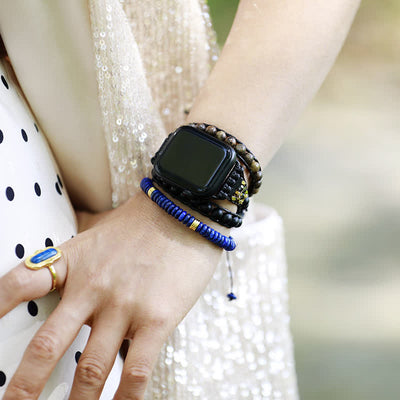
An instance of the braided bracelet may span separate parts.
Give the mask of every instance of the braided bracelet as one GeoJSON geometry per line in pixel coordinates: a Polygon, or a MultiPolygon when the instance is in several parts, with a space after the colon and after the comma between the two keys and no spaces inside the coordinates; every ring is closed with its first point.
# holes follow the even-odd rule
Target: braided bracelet
{"type": "Polygon", "coordinates": [[[223,130],[220,129],[215,126],[204,123],[191,123],[189,125],[206,133],[231,146],[235,151],[238,157],[246,167],[250,176],[250,181],[248,187],[248,196],[251,196],[259,191],[262,183],[262,175],[261,166],[259,162],[248,148],[240,141],[232,135],[223,130]]]}
{"type": "Polygon", "coordinates": [[[230,235],[229,237],[224,235],[210,227],[206,224],[198,220],[190,214],[178,206],[168,198],[159,190],[154,186],[152,180],[149,178],[143,178],[140,185],[143,192],[147,194],[149,198],[159,205],[165,211],[179,221],[194,231],[198,233],[213,243],[226,250],[227,251],[235,250],[236,244],[234,240],[230,235]]]}
{"type": "MultiPolygon", "coordinates": [[[[235,213],[221,206],[210,200],[203,200],[194,198],[188,191],[168,184],[165,180],[153,173],[153,181],[159,186],[176,199],[188,206],[192,209],[207,217],[223,226],[230,228],[239,227],[242,225],[244,210],[240,210],[240,213],[235,213]]],[[[244,204],[247,206],[248,203],[244,204]]]]}

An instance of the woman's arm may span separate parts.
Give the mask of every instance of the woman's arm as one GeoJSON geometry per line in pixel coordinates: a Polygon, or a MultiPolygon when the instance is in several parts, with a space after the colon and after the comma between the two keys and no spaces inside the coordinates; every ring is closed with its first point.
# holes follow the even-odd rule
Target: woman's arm
{"type": "Polygon", "coordinates": [[[236,136],[250,148],[264,165],[270,160],[281,143],[284,135],[294,124],[305,107],[319,88],[334,62],[347,34],[361,0],[295,0],[241,0],[233,25],[220,57],[204,87],[201,91],[187,119],[190,122],[208,122],[217,126],[236,136]]]}

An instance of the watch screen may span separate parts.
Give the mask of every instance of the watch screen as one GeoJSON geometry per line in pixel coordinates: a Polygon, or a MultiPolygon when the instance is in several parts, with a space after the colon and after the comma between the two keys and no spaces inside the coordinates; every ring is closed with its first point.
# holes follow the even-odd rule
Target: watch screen
{"type": "Polygon", "coordinates": [[[188,130],[181,130],[176,133],[171,141],[166,148],[159,162],[159,165],[163,172],[185,181],[199,188],[205,187],[210,181],[220,166],[227,157],[226,149],[220,144],[211,142],[208,138],[194,133],[188,130]]]}

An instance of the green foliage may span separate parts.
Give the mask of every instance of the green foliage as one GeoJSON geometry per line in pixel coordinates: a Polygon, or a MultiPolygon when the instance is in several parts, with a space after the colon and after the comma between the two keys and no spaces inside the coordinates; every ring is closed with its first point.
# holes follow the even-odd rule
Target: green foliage
{"type": "Polygon", "coordinates": [[[218,43],[221,47],[223,45],[227,37],[229,32],[238,6],[239,0],[208,0],[212,21],[217,34],[218,43]]]}

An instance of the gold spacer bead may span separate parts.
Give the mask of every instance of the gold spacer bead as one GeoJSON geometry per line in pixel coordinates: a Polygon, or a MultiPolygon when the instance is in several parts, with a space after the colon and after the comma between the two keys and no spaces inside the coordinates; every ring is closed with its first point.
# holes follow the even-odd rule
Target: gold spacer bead
{"type": "Polygon", "coordinates": [[[189,228],[195,231],[199,225],[200,223],[200,221],[196,219],[192,222],[192,223],[189,228]]]}
{"type": "Polygon", "coordinates": [[[151,197],[152,193],[157,189],[155,187],[151,187],[148,191],[147,193],[148,197],[152,198],[151,197]]]}

